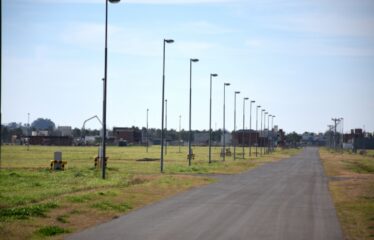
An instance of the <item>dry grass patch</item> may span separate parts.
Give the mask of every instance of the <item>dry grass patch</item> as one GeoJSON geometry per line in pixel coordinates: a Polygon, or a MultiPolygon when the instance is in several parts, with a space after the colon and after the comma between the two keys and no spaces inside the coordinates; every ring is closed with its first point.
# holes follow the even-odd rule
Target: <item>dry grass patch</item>
{"type": "Polygon", "coordinates": [[[321,159],[325,168],[326,174],[331,177],[329,185],[341,224],[347,240],[370,239],[374,239],[374,174],[371,170],[374,166],[374,158],[370,156],[355,155],[350,153],[334,153],[322,148],[320,151],[321,159]]]}

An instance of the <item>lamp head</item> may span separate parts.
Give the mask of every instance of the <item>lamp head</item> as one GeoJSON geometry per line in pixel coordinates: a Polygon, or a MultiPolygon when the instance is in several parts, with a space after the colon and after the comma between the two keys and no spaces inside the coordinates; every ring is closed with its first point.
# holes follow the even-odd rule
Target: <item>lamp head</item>
{"type": "Polygon", "coordinates": [[[230,86],[230,83],[224,83],[225,86],[230,86]]]}
{"type": "Polygon", "coordinates": [[[249,100],[249,98],[247,97],[245,97],[244,100],[249,100]]]}
{"type": "Polygon", "coordinates": [[[200,60],[198,59],[190,59],[191,62],[198,62],[200,60]]]}
{"type": "Polygon", "coordinates": [[[240,94],[240,91],[235,91],[235,94],[240,94]]]}
{"type": "Polygon", "coordinates": [[[173,43],[175,41],[172,39],[165,39],[163,40],[167,43],[173,43]]]}
{"type": "Polygon", "coordinates": [[[110,3],[119,3],[121,1],[119,0],[109,0],[110,3]]]}
{"type": "Polygon", "coordinates": [[[218,77],[218,74],[214,73],[212,73],[211,76],[214,77],[218,77]]]}

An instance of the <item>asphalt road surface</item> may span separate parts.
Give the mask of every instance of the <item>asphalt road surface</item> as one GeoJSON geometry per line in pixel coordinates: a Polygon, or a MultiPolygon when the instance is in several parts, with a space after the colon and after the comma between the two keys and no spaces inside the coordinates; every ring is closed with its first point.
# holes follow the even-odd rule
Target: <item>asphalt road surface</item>
{"type": "Polygon", "coordinates": [[[168,199],[148,206],[109,222],[83,231],[68,237],[68,239],[133,240],[255,240],[271,239],[300,240],[306,239],[325,240],[344,239],[328,189],[328,180],[324,173],[319,157],[317,148],[305,148],[302,153],[294,157],[274,163],[270,163],[243,174],[225,176],[219,182],[188,191],[168,199]]]}

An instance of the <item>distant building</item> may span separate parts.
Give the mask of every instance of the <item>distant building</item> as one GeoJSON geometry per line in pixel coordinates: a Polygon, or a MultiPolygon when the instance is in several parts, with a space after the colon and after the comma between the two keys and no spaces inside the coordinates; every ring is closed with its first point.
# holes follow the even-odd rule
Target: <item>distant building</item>
{"type": "MultiPolygon", "coordinates": [[[[225,135],[225,145],[231,145],[232,141],[232,134],[228,132],[226,132],[225,135]]],[[[223,143],[223,135],[221,135],[221,139],[220,142],[223,143]]]]}
{"type": "Polygon", "coordinates": [[[60,136],[72,136],[72,127],[70,126],[58,126],[57,131],[58,132],[60,136]]]}
{"type": "Polygon", "coordinates": [[[30,145],[39,145],[58,146],[71,146],[73,143],[73,139],[72,137],[64,136],[65,137],[57,136],[31,136],[29,142],[30,140],[30,145]]]}
{"type": "Polygon", "coordinates": [[[237,145],[241,145],[244,144],[245,146],[249,146],[249,143],[251,143],[253,147],[254,146],[259,135],[255,130],[239,130],[237,131],[232,133],[232,136],[233,142],[235,141],[237,145]]]}
{"type": "Polygon", "coordinates": [[[209,143],[209,132],[195,132],[193,138],[194,139],[193,142],[194,145],[208,145],[209,143]]]}
{"type": "Polygon", "coordinates": [[[113,129],[113,136],[115,141],[117,142],[122,141],[126,141],[127,143],[134,144],[141,144],[142,142],[142,131],[137,128],[116,127],[115,127],[113,129]]]}

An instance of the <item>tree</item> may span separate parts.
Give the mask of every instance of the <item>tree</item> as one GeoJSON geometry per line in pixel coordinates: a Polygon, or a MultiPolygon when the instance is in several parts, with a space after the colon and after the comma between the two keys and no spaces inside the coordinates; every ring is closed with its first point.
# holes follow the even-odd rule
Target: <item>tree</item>
{"type": "Polygon", "coordinates": [[[33,121],[33,124],[32,122],[31,127],[37,130],[51,130],[55,129],[55,123],[49,119],[38,118],[37,120],[33,121]]]}
{"type": "Polygon", "coordinates": [[[286,142],[295,146],[296,146],[296,144],[300,142],[301,138],[302,138],[301,135],[297,134],[296,132],[292,132],[292,133],[287,134],[285,137],[286,142]]]}

